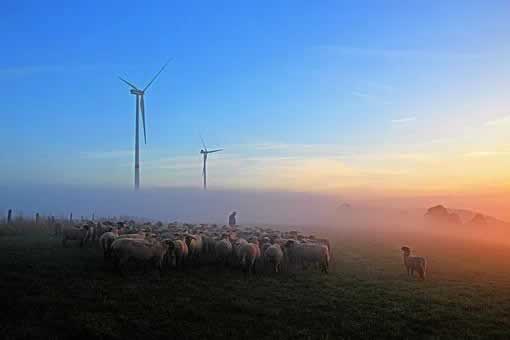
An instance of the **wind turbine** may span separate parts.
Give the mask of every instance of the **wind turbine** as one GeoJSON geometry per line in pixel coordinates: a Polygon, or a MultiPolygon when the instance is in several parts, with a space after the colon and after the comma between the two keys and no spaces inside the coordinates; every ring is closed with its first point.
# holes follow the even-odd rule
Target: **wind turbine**
{"type": "Polygon", "coordinates": [[[217,152],[225,150],[223,149],[208,150],[204,141],[202,137],[201,138],[202,144],[204,148],[203,150],[202,148],[200,152],[203,156],[203,184],[204,190],[207,190],[207,176],[206,165],[208,154],[217,152]]]}
{"type": "Polygon", "coordinates": [[[131,83],[123,78],[119,77],[119,79],[131,87],[130,93],[136,96],[136,107],[135,130],[135,175],[134,182],[135,190],[139,190],[140,184],[139,154],[139,121],[140,111],[141,111],[143,127],[144,137],[144,142],[146,145],[146,133],[145,112],[144,97],[145,93],[152,84],[160,74],[165,68],[169,62],[168,60],[163,66],[156,74],[148,84],[141,90],[131,83]]]}

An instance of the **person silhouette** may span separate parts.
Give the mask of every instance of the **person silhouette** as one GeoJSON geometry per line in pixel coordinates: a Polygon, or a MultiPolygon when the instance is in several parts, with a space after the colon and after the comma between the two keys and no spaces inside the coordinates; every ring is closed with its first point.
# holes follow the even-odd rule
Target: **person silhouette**
{"type": "Polygon", "coordinates": [[[229,226],[231,227],[235,227],[236,225],[236,213],[235,211],[233,212],[229,215],[229,226]]]}

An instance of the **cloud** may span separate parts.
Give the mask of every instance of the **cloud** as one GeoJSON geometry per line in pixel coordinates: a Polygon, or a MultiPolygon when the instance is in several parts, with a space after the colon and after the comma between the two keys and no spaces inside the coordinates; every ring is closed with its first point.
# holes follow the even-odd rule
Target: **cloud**
{"type": "Polygon", "coordinates": [[[432,155],[425,153],[408,153],[402,152],[404,153],[391,153],[369,154],[361,154],[353,155],[352,158],[355,159],[370,161],[407,161],[422,162],[431,160],[434,158],[432,155]]]}
{"type": "Polygon", "coordinates": [[[202,163],[201,156],[177,156],[175,157],[168,157],[152,160],[142,162],[141,166],[146,169],[153,169],[174,170],[179,171],[186,170],[195,169],[200,167],[202,163]]]}
{"type": "Polygon", "coordinates": [[[391,123],[397,125],[404,124],[416,121],[416,117],[415,116],[411,116],[409,117],[404,117],[391,120],[391,123]]]}
{"type": "Polygon", "coordinates": [[[367,85],[367,86],[377,90],[381,90],[385,92],[391,92],[395,91],[395,88],[392,86],[388,84],[376,82],[368,81],[364,83],[367,85]]]}
{"type": "Polygon", "coordinates": [[[499,156],[510,155],[510,151],[475,151],[477,152],[472,152],[465,154],[466,157],[473,158],[479,158],[488,157],[499,156]]]}
{"type": "Polygon", "coordinates": [[[0,70],[0,75],[11,75],[18,76],[44,72],[53,72],[62,70],[62,66],[52,65],[25,65],[21,66],[17,66],[2,68],[0,70]]]}
{"type": "Polygon", "coordinates": [[[356,91],[352,91],[352,95],[357,96],[355,97],[365,98],[369,98],[369,99],[373,98],[373,96],[367,93],[356,91]]]}
{"type": "Polygon", "coordinates": [[[89,71],[97,69],[99,65],[95,64],[70,64],[66,65],[21,65],[5,67],[0,69],[0,76],[7,76],[5,77],[14,76],[14,77],[21,76],[28,76],[41,73],[71,72],[72,71],[89,71]]]}
{"type": "Polygon", "coordinates": [[[88,159],[116,159],[130,157],[134,154],[134,150],[111,150],[109,151],[101,151],[85,152],[81,152],[80,156],[83,158],[88,159]]]}
{"type": "Polygon", "coordinates": [[[495,126],[506,125],[510,124],[510,115],[493,120],[489,121],[488,121],[484,124],[487,126],[495,126]]]}
{"type": "Polygon", "coordinates": [[[356,97],[363,99],[367,101],[383,105],[389,105],[393,104],[390,101],[386,100],[385,96],[371,94],[371,93],[360,91],[352,91],[351,94],[356,97]]]}
{"type": "Polygon", "coordinates": [[[469,52],[465,52],[441,50],[424,50],[402,49],[374,48],[352,47],[337,45],[324,45],[319,47],[326,51],[346,55],[366,57],[373,57],[396,58],[400,59],[407,58],[434,59],[450,59],[454,60],[461,59],[479,59],[488,56],[488,54],[469,52]]]}

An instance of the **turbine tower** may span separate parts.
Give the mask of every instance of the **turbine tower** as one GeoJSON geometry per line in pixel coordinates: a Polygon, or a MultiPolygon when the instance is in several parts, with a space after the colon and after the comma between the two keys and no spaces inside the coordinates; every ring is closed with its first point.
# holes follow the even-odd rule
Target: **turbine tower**
{"type": "Polygon", "coordinates": [[[134,85],[128,81],[120,77],[119,79],[131,87],[130,93],[136,96],[136,107],[135,130],[135,167],[134,186],[135,190],[139,190],[140,184],[140,177],[139,154],[139,120],[140,112],[141,110],[143,128],[144,136],[144,142],[146,145],[146,133],[145,112],[144,97],[145,93],[152,84],[160,74],[164,70],[167,65],[169,61],[167,61],[163,66],[156,74],[148,84],[141,90],[134,85]]]}
{"type": "Polygon", "coordinates": [[[208,150],[204,141],[202,137],[201,138],[203,147],[205,148],[203,150],[202,148],[200,152],[203,156],[203,186],[204,190],[207,190],[207,175],[206,166],[208,154],[217,152],[225,150],[223,149],[208,150]]]}

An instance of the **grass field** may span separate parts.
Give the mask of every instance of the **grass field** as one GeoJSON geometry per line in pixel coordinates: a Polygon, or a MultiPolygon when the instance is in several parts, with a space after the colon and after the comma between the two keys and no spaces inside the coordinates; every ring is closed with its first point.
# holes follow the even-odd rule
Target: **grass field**
{"type": "Polygon", "coordinates": [[[103,262],[101,251],[94,247],[62,247],[59,240],[42,231],[0,236],[1,299],[4,307],[0,309],[1,331],[3,338],[68,338],[72,336],[115,339],[144,338],[216,339],[233,337],[248,339],[435,338],[510,338],[510,248],[430,238],[426,239],[403,233],[337,231],[332,240],[334,261],[329,275],[311,271],[257,276],[245,280],[240,272],[206,267],[179,272],[170,271],[160,278],[156,272],[146,275],[136,272],[126,278],[112,273],[111,266],[103,262]],[[428,258],[430,271],[426,282],[408,279],[404,273],[399,247],[406,241],[428,258]]]}

